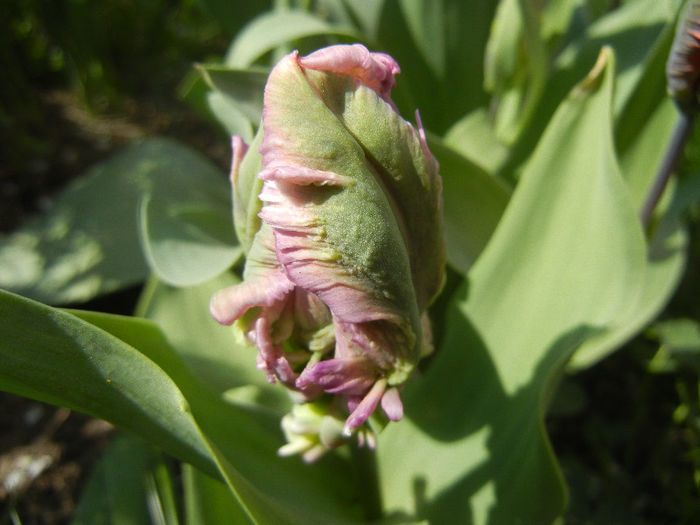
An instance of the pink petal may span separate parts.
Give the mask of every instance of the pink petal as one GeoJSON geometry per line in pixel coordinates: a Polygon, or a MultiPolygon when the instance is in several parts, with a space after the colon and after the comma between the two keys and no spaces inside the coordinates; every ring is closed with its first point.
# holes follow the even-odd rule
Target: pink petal
{"type": "Polygon", "coordinates": [[[379,403],[386,389],[386,380],[381,379],[376,382],[368,393],[364,397],[347,419],[344,428],[344,434],[349,435],[355,430],[364,424],[374,411],[379,403]]]}
{"type": "Polygon", "coordinates": [[[343,176],[332,172],[313,169],[301,166],[285,165],[287,166],[263,169],[257,176],[264,181],[273,180],[282,181],[300,185],[307,185],[311,184],[323,186],[327,185],[334,186],[347,186],[354,183],[352,178],[343,176]]]}
{"type": "Polygon", "coordinates": [[[311,69],[350,75],[360,83],[374,90],[383,99],[389,101],[390,92],[396,83],[393,75],[400,73],[400,67],[392,57],[383,53],[372,53],[364,46],[359,44],[351,45],[336,45],[323,48],[305,57],[298,58],[299,64],[303,67],[311,69]]]}
{"type": "Polygon", "coordinates": [[[272,275],[268,275],[264,278],[245,282],[217,291],[213,296],[210,302],[210,312],[217,322],[224,325],[229,325],[239,318],[249,309],[256,306],[270,306],[280,301],[293,289],[294,285],[286,277],[281,270],[272,275]]]}
{"type": "Polygon", "coordinates": [[[387,390],[382,397],[381,402],[381,406],[388,418],[392,421],[398,421],[402,419],[403,415],[403,407],[398,390],[395,386],[387,390]]]}
{"type": "Polygon", "coordinates": [[[248,149],[248,147],[240,136],[234,135],[232,138],[232,165],[230,175],[231,182],[234,187],[237,183],[237,179],[241,162],[248,149]]]}
{"type": "Polygon", "coordinates": [[[327,393],[338,393],[342,392],[351,395],[363,395],[372,385],[376,377],[376,369],[368,360],[358,359],[353,360],[333,359],[319,362],[303,371],[295,383],[298,388],[303,389],[315,384],[323,388],[327,393]]]}

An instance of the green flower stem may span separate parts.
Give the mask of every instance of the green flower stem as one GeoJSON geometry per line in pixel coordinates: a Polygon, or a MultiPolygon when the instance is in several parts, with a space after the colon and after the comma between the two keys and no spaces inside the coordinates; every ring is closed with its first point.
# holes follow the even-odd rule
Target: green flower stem
{"type": "Polygon", "coordinates": [[[351,445],[352,461],[356,477],[356,482],[358,487],[361,504],[363,508],[365,521],[370,522],[381,519],[383,513],[382,508],[381,497],[378,474],[376,464],[376,456],[375,451],[366,446],[361,447],[356,444],[351,445]]]}
{"type": "Polygon", "coordinates": [[[648,193],[645,201],[640,213],[640,217],[645,230],[649,227],[652,215],[661,198],[669,180],[671,175],[675,170],[684,150],[685,145],[689,138],[694,124],[694,113],[688,112],[681,112],[675,126],[664,157],[660,165],[653,183],[648,193]]]}

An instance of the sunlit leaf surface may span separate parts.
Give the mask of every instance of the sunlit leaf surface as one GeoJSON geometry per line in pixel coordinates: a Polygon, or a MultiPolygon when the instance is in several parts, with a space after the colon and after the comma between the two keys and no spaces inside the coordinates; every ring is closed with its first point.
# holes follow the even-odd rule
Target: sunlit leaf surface
{"type": "Polygon", "coordinates": [[[506,522],[515,514],[526,523],[549,523],[563,510],[566,492],[543,430],[542,419],[553,380],[573,351],[587,338],[606,329],[624,314],[630,300],[640,294],[645,257],[642,230],[625,189],[611,145],[611,121],[613,69],[612,53],[605,50],[595,70],[562,104],[537,148],[492,239],[456,295],[443,344],[426,376],[406,391],[408,421],[389,426],[380,438],[379,464],[385,502],[389,511],[444,522],[454,520],[464,523],[506,522]]]}

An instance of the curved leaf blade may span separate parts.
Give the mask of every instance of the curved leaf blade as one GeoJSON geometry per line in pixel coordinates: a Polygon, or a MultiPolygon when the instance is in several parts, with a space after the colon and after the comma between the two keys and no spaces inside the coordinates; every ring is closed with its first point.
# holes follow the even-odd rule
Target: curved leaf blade
{"type": "Polygon", "coordinates": [[[458,271],[465,274],[486,245],[497,225],[510,198],[510,188],[498,178],[490,175],[485,171],[436,137],[432,135],[428,137],[431,150],[440,163],[440,172],[443,184],[443,199],[444,221],[448,261],[458,271]]]}
{"type": "Polygon", "coordinates": [[[250,525],[251,521],[229,489],[225,484],[193,468],[189,465],[183,465],[183,484],[185,515],[185,525],[211,525],[219,523],[228,523],[232,525],[250,525]]]}
{"type": "Polygon", "coordinates": [[[230,212],[227,207],[215,207],[216,202],[182,202],[167,199],[161,201],[147,195],[142,201],[140,212],[140,230],[144,252],[151,268],[162,280],[174,286],[192,286],[209,280],[229,268],[242,254],[241,248],[234,239],[230,212]]]}
{"type": "MultiPolygon", "coordinates": [[[[141,197],[155,186],[166,187],[176,179],[190,180],[190,184],[218,179],[217,191],[228,197],[229,193],[225,179],[209,161],[189,148],[172,140],[152,138],[134,143],[106,161],[94,167],[62,192],[51,209],[35,221],[6,237],[0,238],[0,287],[46,303],[61,304],[86,301],[96,296],[138,283],[147,277],[148,269],[139,244],[137,216],[141,197]]],[[[230,219],[223,225],[230,225],[230,219]]]]}
{"type": "Polygon", "coordinates": [[[225,64],[232,68],[247,68],[263,55],[281,45],[294,40],[316,35],[333,35],[347,38],[353,40],[362,40],[361,36],[353,28],[343,27],[328,23],[313,15],[301,11],[281,9],[277,9],[258,16],[241,30],[229,49],[225,59],[225,64]]]}
{"type": "MultiPolygon", "coordinates": [[[[179,388],[159,366],[135,348],[106,332],[71,314],[4,291],[0,291],[0,389],[72,409],[106,420],[142,436],[171,454],[194,464],[208,472],[215,472],[213,462],[188,409],[188,405],[179,388]]],[[[108,319],[118,319],[135,338],[152,346],[165,346],[160,333],[152,323],[131,318],[94,313],[108,319]]]]}
{"type": "Polygon", "coordinates": [[[390,511],[434,519],[481,523],[507,523],[515,513],[525,523],[550,523],[563,511],[567,494],[543,428],[543,413],[555,381],[567,359],[580,344],[622,318],[628,303],[641,292],[646,248],[641,228],[619,171],[613,149],[611,125],[613,75],[612,54],[608,49],[592,74],[565,100],[545,132],[487,248],[472,268],[453,305],[443,345],[427,375],[405,392],[408,422],[389,426],[382,435],[377,451],[384,498],[390,511]]]}
{"type": "Polygon", "coordinates": [[[257,125],[261,117],[263,104],[263,93],[269,72],[265,70],[253,69],[236,69],[218,65],[201,65],[197,68],[203,76],[208,85],[231,100],[240,111],[251,121],[257,125]]]}

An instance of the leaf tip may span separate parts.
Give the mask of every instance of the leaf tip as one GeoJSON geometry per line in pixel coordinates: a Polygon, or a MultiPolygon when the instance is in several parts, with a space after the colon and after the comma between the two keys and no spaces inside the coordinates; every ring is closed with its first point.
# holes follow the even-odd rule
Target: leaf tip
{"type": "Polygon", "coordinates": [[[579,83],[574,92],[577,95],[585,96],[598,89],[599,86],[609,65],[614,65],[614,56],[612,48],[609,46],[602,47],[595,63],[592,68],[583,80],[579,83]]]}

